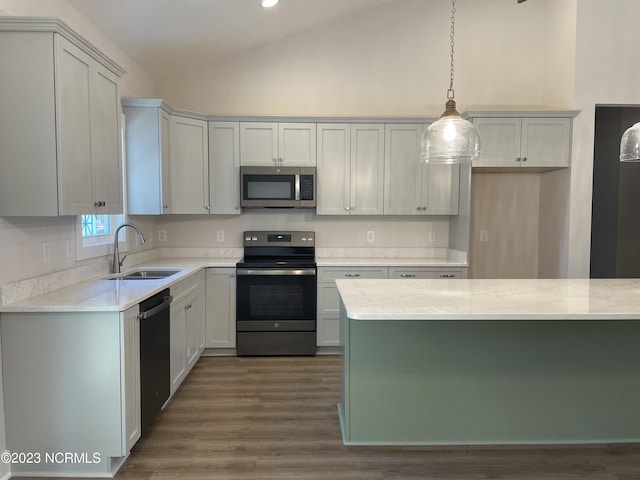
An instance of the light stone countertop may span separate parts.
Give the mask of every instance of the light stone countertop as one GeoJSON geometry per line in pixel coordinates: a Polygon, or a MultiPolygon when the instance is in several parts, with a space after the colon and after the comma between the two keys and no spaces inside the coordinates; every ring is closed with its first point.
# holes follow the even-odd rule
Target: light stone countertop
{"type": "Polygon", "coordinates": [[[181,269],[179,273],[164,279],[154,280],[109,280],[110,275],[101,278],[88,280],[24,299],[16,302],[0,306],[0,313],[17,312],[46,312],[123,311],[139,303],[149,297],[207,267],[235,267],[240,258],[160,258],[144,264],[139,264],[126,269],[123,273],[147,268],[152,269],[181,269]]]}
{"type": "Polygon", "coordinates": [[[567,320],[640,319],[640,279],[440,279],[430,280],[396,279],[387,280],[369,279],[346,280],[341,278],[336,283],[349,318],[357,320],[520,320],[567,320]]]}

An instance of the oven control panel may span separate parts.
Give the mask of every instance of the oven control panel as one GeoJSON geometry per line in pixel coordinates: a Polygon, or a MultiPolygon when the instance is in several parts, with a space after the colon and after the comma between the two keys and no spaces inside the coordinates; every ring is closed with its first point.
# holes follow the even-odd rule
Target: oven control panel
{"type": "Polygon", "coordinates": [[[245,247],[256,246],[260,247],[277,246],[291,246],[296,247],[298,246],[311,247],[315,246],[315,232],[309,231],[293,231],[287,232],[275,231],[244,231],[243,238],[245,247]]]}

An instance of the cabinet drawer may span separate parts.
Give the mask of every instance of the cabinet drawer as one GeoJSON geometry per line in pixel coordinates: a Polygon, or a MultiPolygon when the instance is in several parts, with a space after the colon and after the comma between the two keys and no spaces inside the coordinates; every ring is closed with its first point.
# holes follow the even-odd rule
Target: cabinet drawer
{"type": "Polygon", "coordinates": [[[338,279],[361,278],[377,279],[388,278],[388,271],[387,267],[358,267],[354,268],[344,267],[320,267],[318,270],[318,282],[327,282],[338,279]]]}
{"type": "Polygon", "coordinates": [[[389,278],[392,279],[411,278],[420,279],[456,278],[467,278],[466,269],[461,268],[457,269],[427,268],[407,268],[389,267],[389,278]]]}
{"type": "Polygon", "coordinates": [[[173,297],[173,301],[175,302],[182,298],[193,290],[198,287],[199,282],[204,274],[204,270],[195,274],[194,274],[183,280],[175,284],[170,287],[170,292],[173,297]]]}

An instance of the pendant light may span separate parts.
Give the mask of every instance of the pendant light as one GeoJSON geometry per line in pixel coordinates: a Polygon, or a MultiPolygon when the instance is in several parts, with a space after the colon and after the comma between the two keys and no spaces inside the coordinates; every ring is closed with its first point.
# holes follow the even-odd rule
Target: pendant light
{"type": "Polygon", "coordinates": [[[454,57],[455,7],[456,0],[452,0],[452,9],[450,35],[450,56],[451,60],[450,75],[450,84],[447,93],[446,109],[438,120],[425,129],[421,137],[421,149],[420,160],[426,163],[452,164],[469,162],[480,156],[480,138],[477,128],[470,122],[462,118],[456,109],[453,86],[454,74],[454,57]]]}
{"type": "Polygon", "coordinates": [[[619,157],[621,162],[640,162],[640,123],[636,123],[626,130],[621,137],[620,150],[620,155],[619,157]]]}

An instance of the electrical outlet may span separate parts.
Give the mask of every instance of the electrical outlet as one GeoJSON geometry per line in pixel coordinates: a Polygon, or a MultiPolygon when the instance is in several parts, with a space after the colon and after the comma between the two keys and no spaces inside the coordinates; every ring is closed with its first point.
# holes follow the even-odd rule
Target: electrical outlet
{"type": "Polygon", "coordinates": [[[50,251],[51,247],[50,243],[46,242],[42,244],[43,263],[44,262],[48,262],[50,259],[50,251]]]}
{"type": "Polygon", "coordinates": [[[158,230],[158,241],[162,242],[166,241],[167,237],[166,234],[166,230],[162,229],[163,230],[158,230]]]}
{"type": "Polygon", "coordinates": [[[374,231],[367,231],[367,242],[371,243],[375,241],[375,236],[374,231]]]}
{"type": "Polygon", "coordinates": [[[225,234],[224,230],[217,230],[217,242],[224,242],[225,234]]]}
{"type": "Polygon", "coordinates": [[[434,231],[428,231],[428,241],[431,242],[435,242],[436,240],[436,232],[434,231]]]}
{"type": "Polygon", "coordinates": [[[73,259],[74,257],[74,241],[67,238],[66,243],[66,258],[69,259],[73,259]]]}
{"type": "Polygon", "coordinates": [[[489,240],[488,230],[480,230],[480,242],[488,242],[489,240]]]}

